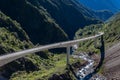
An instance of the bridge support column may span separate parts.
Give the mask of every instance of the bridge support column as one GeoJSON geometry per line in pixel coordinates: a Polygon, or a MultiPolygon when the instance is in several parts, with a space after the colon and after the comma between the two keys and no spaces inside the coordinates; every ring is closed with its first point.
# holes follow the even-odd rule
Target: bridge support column
{"type": "Polygon", "coordinates": [[[67,50],[67,60],[66,61],[67,63],[66,64],[68,68],[70,63],[69,63],[70,51],[70,46],[68,46],[66,50],[67,50]]]}
{"type": "Polygon", "coordinates": [[[97,73],[99,71],[103,64],[105,56],[105,45],[103,37],[103,35],[101,35],[100,39],[101,37],[100,43],[101,41],[101,45],[99,49],[100,49],[100,54],[101,52],[100,58],[101,56],[100,61],[94,72],[95,73],[97,73]]]}

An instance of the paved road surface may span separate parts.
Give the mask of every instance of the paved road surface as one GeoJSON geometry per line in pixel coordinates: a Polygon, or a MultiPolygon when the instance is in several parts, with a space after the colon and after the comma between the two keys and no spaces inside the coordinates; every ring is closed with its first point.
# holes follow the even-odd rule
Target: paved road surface
{"type": "Polygon", "coordinates": [[[4,65],[17,59],[25,56],[31,53],[33,53],[46,50],[56,48],[65,47],[69,47],[79,43],[80,41],[84,41],[96,38],[104,34],[105,33],[99,33],[99,34],[89,37],[76,40],[69,41],[57,43],[44,46],[42,46],[35,48],[30,49],[21,51],[19,52],[8,54],[9,55],[0,56],[0,67],[4,65]]]}

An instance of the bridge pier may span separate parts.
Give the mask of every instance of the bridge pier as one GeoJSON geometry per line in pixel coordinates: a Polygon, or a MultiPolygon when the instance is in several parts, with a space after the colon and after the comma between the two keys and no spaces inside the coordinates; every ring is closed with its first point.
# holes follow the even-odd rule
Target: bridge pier
{"type": "Polygon", "coordinates": [[[67,67],[69,67],[70,61],[69,62],[70,54],[70,47],[69,45],[66,49],[67,53],[66,63],[67,67]]]}

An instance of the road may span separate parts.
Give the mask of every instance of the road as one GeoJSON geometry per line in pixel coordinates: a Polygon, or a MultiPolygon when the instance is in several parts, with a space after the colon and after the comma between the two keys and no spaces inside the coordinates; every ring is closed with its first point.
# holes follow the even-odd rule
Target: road
{"type": "Polygon", "coordinates": [[[2,56],[0,56],[0,67],[5,65],[6,64],[11,62],[17,59],[25,56],[29,54],[37,52],[46,50],[50,49],[57,48],[65,47],[66,48],[74,45],[79,43],[80,41],[84,41],[92,39],[99,37],[105,33],[103,33],[102,32],[98,34],[90,37],[80,39],[76,40],[62,42],[48,45],[42,46],[35,48],[30,49],[21,51],[19,52],[12,53],[2,56]]]}

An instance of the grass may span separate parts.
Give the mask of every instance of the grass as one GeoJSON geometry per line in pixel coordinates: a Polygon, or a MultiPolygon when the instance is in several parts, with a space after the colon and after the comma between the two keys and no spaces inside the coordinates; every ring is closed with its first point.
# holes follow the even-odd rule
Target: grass
{"type": "MultiPolygon", "coordinates": [[[[40,68],[40,70],[28,73],[27,73],[24,71],[17,72],[12,75],[11,80],[24,80],[22,79],[27,80],[38,80],[36,79],[43,80],[48,80],[48,78],[52,76],[54,74],[62,74],[66,72],[67,71],[66,68],[66,54],[54,54],[53,58],[52,56],[51,59],[47,59],[49,60],[48,63],[49,64],[53,65],[49,67],[51,68],[46,68],[41,65],[40,68]]],[[[72,58],[70,58],[70,62],[71,64],[76,62],[76,60],[72,58]]],[[[44,60],[44,58],[42,64],[46,63],[47,60],[44,60]]]]}

